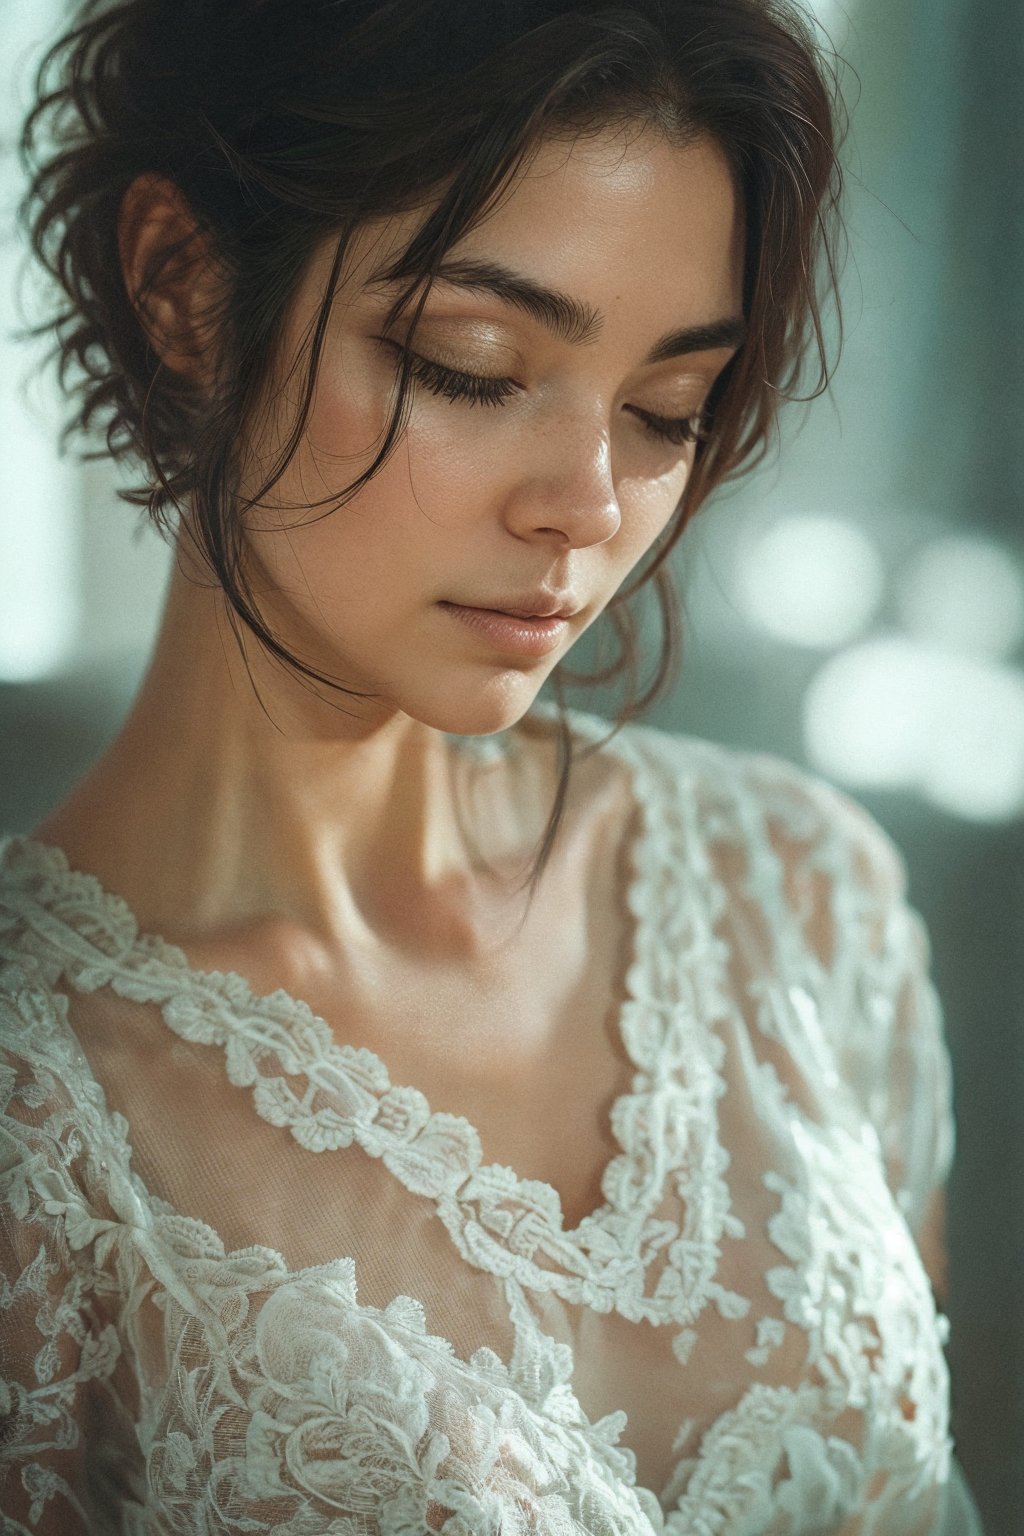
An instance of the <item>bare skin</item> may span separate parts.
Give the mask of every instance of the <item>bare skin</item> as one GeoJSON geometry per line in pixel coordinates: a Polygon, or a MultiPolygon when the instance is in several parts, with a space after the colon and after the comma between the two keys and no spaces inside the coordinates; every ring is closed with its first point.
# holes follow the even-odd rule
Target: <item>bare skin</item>
{"type": "MultiPolygon", "coordinates": [[[[464,1114],[483,1131],[485,1157],[554,1185],[572,1226],[599,1202],[599,1176],[612,1152],[605,1110],[629,1079],[613,1035],[630,934],[622,897],[632,808],[622,774],[579,766],[561,839],[525,925],[508,881],[526,872],[554,793],[554,755],[544,731],[527,733],[511,762],[481,769],[455,759],[444,732],[478,736],[517,727],[547,676],[665,527],[689,474],[694,450],[651,437],[638,413],[680,418],[696,413],[731,351],[723,346],[646,366],[645,353],[665,332],[740,315],[741,220],[729,173],[713,143],[673,149],[651,131],[628,139],[613,131],[583,144],[547,143],[497,211],[460,243],[456,254],[504,264],[598,309],[603,317],[582,347],[557,339],[527,314],[483,293],[437,285],[422,319],[416,350],[462,371],[513,378],[523,388],[500,407],[449,401],[420,388],[404,445],[344,509],[302,527],[299,507],[350,481],[369,462],[392,394],[395,358],[377,342],[389,296],[363,289],[371,268],[406,241],[418,214],[364,230],[345,274],[306,439],[253,536],[266,612],[285,645],[374,700],[341,700],[341,710],[299,686],[249,641],[240,655],[220,592],[196,582],[183,547],[152,664],[127,724],[89,776],[34,833],[125,898],[145,929],[179,942],[199,968],[238,970],[262,993],[280,986],[309,1002],[341,1036],[378,1050],[396,1080],[418,1084],[436,1109],[464,1114]],[[559,649],[531,660],[499,654],[437,608],[441,600],[491,604],[541,586],[572,595],[578,610],[559,649]],[[458,806],[469,809],[473,836],[467,841],[458,806]]],[[[145,178],[126,199],[121,241],[126,279],[133,292],[152,250],[185,232],[189,214],[168,184],[145,178]]],[[[169,368],[202,369],[185,338],[204,297],[201,274],[167,286],[149,304],[151,334],[169,368]]],[[[288,344],[295,350],[330,265],[326,249],[312,262],[290,322],[288,344]]],[[[285,367],[262,437],[249,444],[255,471],[277,439],[290,402],[285,367]]],[[[934,1283],[944,1291],[940,1198],[921,1244],[934,1283]]]]}
{"type": "MultiPolygon", "coordinates": [[[[504,262],[605,312],[593,341],[573,347],[495,297],[438,285],[419,330],[417,349],[448,364],[523,381],[516,398],[498,407],[447,400],[420,387],[406,441],[381,472],[344,509],[303,525],[295,510],[368,464],[394,388],[394,358],[376,343],[386,299],[360,289],[371,265],[407,239],[418,214],[366,231],[339,302],[306,438],[252,538],[264,608],[285,645],[375,700],[317,698],[269,660],[251,639],[239,655],[220,593],[176,573],[153,662],[123,732],[68,802],[37,829],[120,892],[146,923],[204,944],[274,914],[340,953],[371,934],[402,950],[451,957],[490,947],[495,919],[459,828],[444,732],[482,736],[521,721],[546,677],[665,526],[684,486],[694,447],[656,440],[636,412],[682,417],[696,413],[731,351],[722,348],[643,367],[647,347],[668,330],[739,314],[741,256],[737,202],[721,155],[708,143],[680,152],[649,131],[629,141],[610,131],[603,140],[547,146],[499,211],[459,244],[459,253],[504,262]],[[543,658],[507,656],[451,619],[438,602],[495,603],[541,586],[571,595],[578,610],[560,647],[543,658]]],[[[550,803],[551,774],[540,769],[528,800],[484,806],[491,855],[528,858],[550,803]]],[[[154,245],[180,233],[181,210],[156,185],[126,217],[125,263],[130,286],[154,245]]],[[[288,345],[296,345],[321,290],[330,257],[326,250],[312,263],[292,316],[288,345]]],[[[184,324],[191,295],[161,296],[167,329],[184,324]]],[[[273,418],[250,452],[259,460],[279,427],[273,418]]]]}
{"type": "MultiPolygon", "coordinates": [[[[243,660],[230,633],[222,594],[175,575],[155,659],[124,731],[79,791],[40,828],[109,880],[150,923],[198,939],[280,913],[342,950],[363,923],[415,948],[447,882],[468,883],[473,913],[482,891],[465,865],[442,733],[483,734],[514,727],[559,659],[602,608],[666,523],[685,483],[693,448],[652,437],[637,412],[686,417],[697,411],[730,352],[723,348],[642,367],[647,348],[668,330],[739,313],[740,244],[734,194],[722,158],[710,143],[680,152],[648,132],[629,141],[611,130],[604,140],[546,146],[504,205],[459,245],[459,254],[505,262],[604,311],[596,339],[575,347],[493,296],[439,286],[419,331],[418,349],[453,366],[525,379],[516,399],[496,408],[419,394],[404,444],[380,474],[340,512],[303,524],[298,506],[351,478],[369,459],[394,387],[395,359],[376,342],[386,301],[361,289],[371,264],[406,239],[417,215],[366,231],[339,303],[306,439],[252,538],[264,605],[282,641],[372,700],[324,699],[305,690],[250,642],[243,660]],[[569,596],[577,609],[561,645],[544,657],[505,656],[452,620],[438,602],[493,605],[542,586],[569,596]],[[634,274],[637,250],[645,251],[642,282],[634,274]]],[[[155,244],[180,234],[181,210],[157,186],[138,191],[143,206],[126,215],[129,287],[155,244]]],[[[545,810],[542,793],[532,806],[502,805],[498,852],[528,852],[545,810]]],[[[330,255],[324,251],[306,275],[288,337],[294,347],[318,298],[330,255]]],[[[167,330],[184,325],[192,295],[160,295],[167,330]]],[[[249,453],[258,460],[279,430],[273,415],[249,453]]],[[[466,945],[492,936],[469,915],[466,945]]],[[[277,412],[287,413],[287,383],[277,412]]]]}
{"type": "MultiPolygon", "coordinates": [[[[34,832],[127,901],[143,928],[181,944],[197,967],[238,970],[261,992],[281,986],[309,1002],[341,1036],[379,1049],[396,1078],[422,1086],[435,1108],[464,1113],[485,1130],[487,1156],[560,1187],[571,1220],[597,1204],[597,1179],[612,1150],[601,1109],[622,1089],[628,1068],[611,1039],[629,934],[621,897],[631,804],[621,773],[579,767],[560,844],[525,925],[510,883],[529,869],[556,785],[553,744],[538,727],[509,764],[483,768],[458,760],[444,734],[485,735],[518,726],[556,662],[594,619],[672,516],[692,464],[694,446],[654,436],[644,417],[693,418],[733,349],[723,345],[647,365],[645,355],[666,332],[740,317],[743,230],[725,159],[710,141],[680,151],[652,132],[613,130],[589,141],[546,143],[500,205],[452,254],[501,263],[602,312],[582,346],[557,338],[537,320],[488,293],[437,284],[420,323],[415,350],[452,368],[516,380],[518,391],[499,406],[448,400],[419,385],[405,441],[387,465],[342,510],[305,522],[300,509],[369,465],[394,392],[396,355],[378,340],[391,294],[365,287],[370,271],[405,243],[422,213],[365,228],[346,267],[304,442],[251,534],[260,595],[273,630],[299,655],[373,699],[324,698],[298,684],[250,639],[239,653],[219,590],[200,583],[183,542],[152,664],[125,727],[86,779],[34,832]],[[576,611],[558,648],[542,658],[506,655],[437,606],[443,600],[494,607],[541,587],[569,596],[576,611]]],[[[141,180],[125,202],[121,248],[129,291],[136,291],[151,252],[187,229],[188,210],[167,182],[141,180]]],[[[248,450],[254,475],[277,440],[290,405],[287,367],[322,291],[332,252],[325,248],[313,259],[291,315],[274,405],[248,450]]],[[[168,367],[203,368],[181,341],[206,297],[197,272],[150,297],[147,322],[168,367]]]]}
{"type": "MultiPolygon", "coordinates": [[[[344,701],[342,711],[298,685],[251,642],[239,653],[220,592],[200,581],[183,544],[153,661],[126,725],[85,781],[34,833],[127,900],[143,928],[180,943],[199,968],[238,970],[262,993],[283,986],[326,1018],[339,1035],[378,1050],[397,1080],[418,1084],[435,1108],[464,1114],[483,1131],[485,1156],[559,1188],[570,1225],[598,1204],[600,1174],[612,1153],[605,1110],[629,1079],[613,1033],[630,936],[623,900],[631,806],[623,775],[580,767],[559,845],[524,926],[509,883],[526,871],[554,793],[554,751],[540,730],[509,763],[478,769],[456,759],[443,733],[481,735],[516,727],[557,661],[601,610],[671,517],[692,463],[693,448],[656,441],[635,413],[681,418],[696,413],[731,351],[721,347],[644,367],[645,352],[666,332],[740,314],[741,222],[728,170],[712,143],[678,151],[650,132],[627,140],[612,130],[588,144],[546,144],[499,210],[460,243],[457,254],[506,264],[603,312],[585,346],[558,341],[528,316],[485,294],[437,286],[416,339],[419,353],[468,372],[514,378],[524,389],[498,408],[450,401],[421,388],[403,448],[345,509],[302,527],[296,509],[352,479],[370,460],[393,387],[394,359],[376,341],[388,297],[363,288],[371,268],[409,237],[416,214],[363,231],[346,274],[304,444],[252,537],[266,612],[286,646],[374,699],[344,701]],[[440,600],[492,604],[541,586],[572,595],[577,611],[562,646],[542,659],[502,656],[438,609],[440,600]],[[467,840],[458,807],[469,810],[473,836],[467,840]]],[[[126,201],[121,242],[127,283],[134,290],[153,248],[187,230],[187,211],[166,183],[142,180],[126,201]]],[[[196,273],[154,296],[148,315],[167,367],[196,368],[195,347],[177,345],[206,296],[196,273]]],[[[326,249],[313,261],[295,306],[284,356],[296,349],[330,264],[326,249]]],[[[255,469],[275,444],[290,405],[285,370],[261,437],[249,445],[255,469]]],[[[945,1291],[940,1199],[920,1243],[937,1290],[945,1291]]]]}

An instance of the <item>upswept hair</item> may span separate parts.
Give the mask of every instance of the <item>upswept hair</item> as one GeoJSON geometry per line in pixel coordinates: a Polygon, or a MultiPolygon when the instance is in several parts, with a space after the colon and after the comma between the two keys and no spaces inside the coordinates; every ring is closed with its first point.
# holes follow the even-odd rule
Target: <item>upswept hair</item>
{"type": "MultiPolygon", "coordinates": [[[[615,729],[647,708],[676,671],[679,643],[677,601],[665,559],[686,523],[717,484],[756,465],[773,442],[780,400],[813,397],[827,388],[831,364],[822,318],[826,299],[836,297],[842,111],[835,75],[812,26],[792,0],[612,0],[583,7],[558,0],[85,0],[75,24],[46,54],[22,142],[31,177],[23,212],[35,253],[57,282],[61,305],[38,330],[54,335],[61,382],[76,401],[68,432],[104,430],[109,454],[142,465],[143,482],[124,492],[168,534],[179,510],[236,619],[311,686],[354,693],[286,649],[262,619],[246,570],[245,515],[268,495],[297,449],[311,403],[332,300],[352,237],[367,220],[440,201],[386,275],[406,282],[387,319],[411,313],[414,327],[444,254],[488,210],[545,134],[584,135],[610,124],[653,124],[680,147],[709,135],[724,152],[741,197],[746,227],[743,297],[749,337],[715,383],[689,481],[663,538],[605,609],[618,643],[618,657],[584,679],[561,664],[553,675],[560,719],[558,792],[530,881],[532,889],[547,860],[564,807],[573,749],[564,711],[563,683],[628,680],[615,729]],[[173,251],[162,252],[133,303],[126,292],[117,243],[123,194],[145,172],[165,176],[180,189],[196,220],[195,240],[215,255],[221,296],[208,321],[215,382],[203,389],[161,363],[136,312],[173,251]],[[332,277],[300,358],[300,404],[281,451],[257,491],[241,496],[238,451],[259,413],[289,307],[315,248],[334,238],[332,277]],[[653,678],[639,687],[637,618],[629,602],[650,582],[657,599],[663,639],[653,678]]],[[[307,509],[326,516],[349,500],[390,457],[407,421],[411,388],[406,358],[394,410],[373,463],[352,484],[307,509]]]]}

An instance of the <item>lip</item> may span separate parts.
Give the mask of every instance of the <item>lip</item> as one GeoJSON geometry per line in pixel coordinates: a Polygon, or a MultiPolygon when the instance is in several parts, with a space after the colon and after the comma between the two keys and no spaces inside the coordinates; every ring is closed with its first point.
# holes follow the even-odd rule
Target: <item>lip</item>
{"type": "Polygon", "coordinates": [[[570,594],[553,592],[545,589],[538,589],[531,593],[519,595],[509,599],[471,605],[455,604],[451,606],[476,608],[481,611],[502,613],[518,619],[543,619],[554,618],[569,619],[579,612],[581,606],[570,594]]]}
{"type": "Polygon", "coordinates": [[[541,616],[524,616],[504,610],[462,605],[443,600],[438,606],[495,649],[507,654],[517,654],[527,656],[543,656],[559,645],[568,629],[567,615],[556,612],[541,616]]]}

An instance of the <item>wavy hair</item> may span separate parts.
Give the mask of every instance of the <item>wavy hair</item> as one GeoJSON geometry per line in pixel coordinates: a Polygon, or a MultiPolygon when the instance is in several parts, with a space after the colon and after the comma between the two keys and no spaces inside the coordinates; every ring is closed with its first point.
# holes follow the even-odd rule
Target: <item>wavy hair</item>
{"type": "MultiPolygon", "coordinates": [[[[449,248],[481,218],[545,134],[585,135],[612,123],[653,125],[679,146],[709,135],[726,155],[742,199],[746,232],[743,296],[748,338],[714,385],[688,483],[663,537],[604,610],[618,643],[615,658],[585,677],[561,664],[552,675],[559,716],[558,790],[530,878],[531,892],[547,861],[564,808],[573,756],[563,685],[627,680],[612,732],[645,710],[675,674],[679,652],[678,602],[665,559],[689,519],[718,484],[756,465],[773,442],[780,401],[812,398],[826,389],[832,366],[822,316],[827,298],[836,298],[842,110],[834,69],[811,23],[791,0],[613,0],[584,7],[555,0],[114,0],[85,0],[74,25],[47,53],[21,143],[31,177],[22,212],[34,251],[57,283],[59,306],[37,330],[53,335],[61,382],[76,404],[67,432],[104,430],[107,453],[142,466],[141,480],[120,494],[145,508],[166,536],[185,507],[189,532],[239,623],[310,686],[354,693],[286,649],[260,614],[246,566],[246,516],[274,486],[295,453],[308,418],[335,288],[351,241],[365,221],[440,200],[386,275],[405,282],[387,321],[412,313],[409,344],[434,275],[449,248]],[[188,202],[203,248],[214,252],[222,282],[208,325],[216,382],[203,388],[162,364],[139,318],[146,291],[183,248],[162,251],[133,301],[126,291],[118,249],[118,217],[127,188],[146,172],[168,177],[188,202]],[[326,238],[334,241],[333,269],[318,315],[304,343],[299,407],[264,484],[245,497],[238,488],[239,449],[260,408],[291,302],[313,253],[326,238]],[[652,679],[640,686],[638,620],[632,601],[649,584],[657,599],[662,641],[652,679]]],[[[391,456],[406,423],[412,384],[405,358],[394,409],[373,462],[351,485],[306,509],[324,516],[346,503],[391,456]]]]}

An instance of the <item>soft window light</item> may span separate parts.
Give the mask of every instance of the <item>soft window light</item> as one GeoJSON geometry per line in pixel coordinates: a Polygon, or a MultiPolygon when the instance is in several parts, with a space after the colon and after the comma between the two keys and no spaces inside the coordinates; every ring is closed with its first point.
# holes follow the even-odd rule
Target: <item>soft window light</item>
{"type": "Polygon", "coordinates": [[[902,788],[915,790],[932,805],[974,822],[1002,822],[1024,814],[1024,675],[1019,670],[937,649],[905,637],[887,637],[857,646],[826,662],[812,683],[804,700],[804,738],[809,761],[824,773],[855,788],[902,788]]]}
{"type": "Polygon", "coordinates": [[[765,532],[740,546],[736,556],[735,581],[738,599],[748,618],[778,638],[803,647],[827,649],[843,645],[863,632],[876,612],[884,592],[884,573],[878,552],[863,532],[840,519],[814,516],[783,517],[765,532]]]}
{"type": "Polygon", "coordinates": [[[1024,577],[1010,553],[992,539],[961,536],[938,539],[926,545],[900,581],[897,596],[900,615],[908,631],[917,638],[967,654],[997,659],[1010,655],[1024,639],[1024,577]]]}
{"type": "Polygon", "coordinates": [[[78,617],[77,563],[74,534],[74,474],[57,457],[58,416],[55,389],[34,392],[44,403],[30,408],[24,401],[23,381],[33,362],[33,353],[11,334],[25,322],[16,302],[18,278],[24,263],[24,246],[14,233],[14,210],[22,189],[22,177],[14,149],[22,116],[28,105],[33,67],[47,41],[55,34],[65,10],[58,0],[37,0],[5,7],[0,15],[0,83],[0,345],[0,614],[0,681],[26,681],[59,670],[67,661],[75,639],[78,617]]]}

